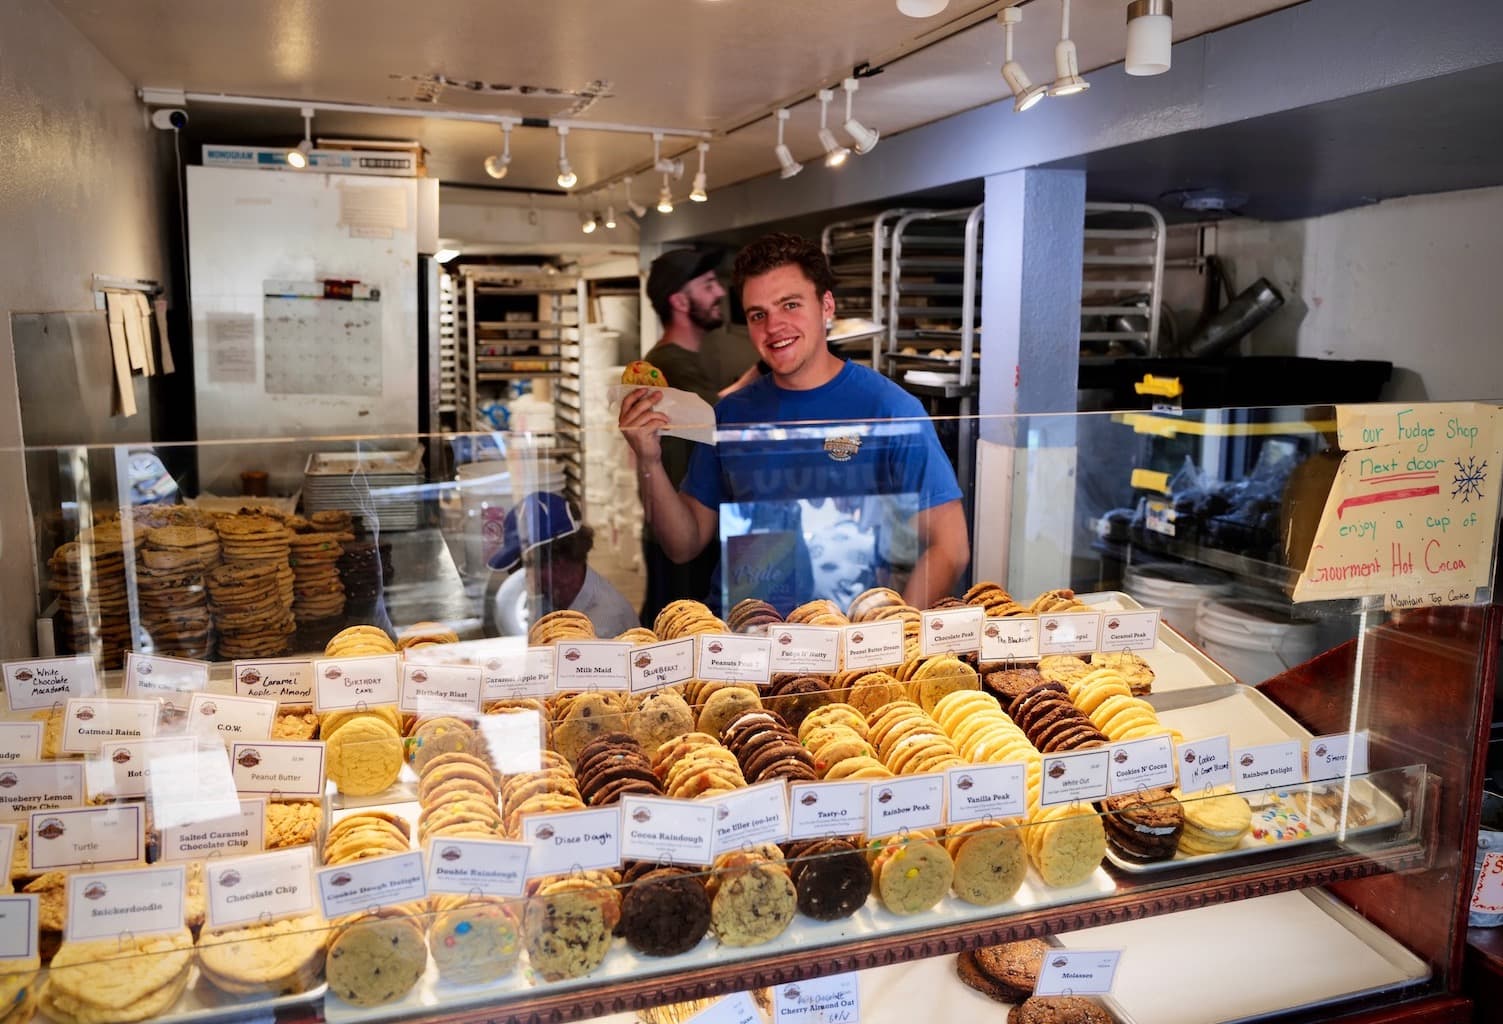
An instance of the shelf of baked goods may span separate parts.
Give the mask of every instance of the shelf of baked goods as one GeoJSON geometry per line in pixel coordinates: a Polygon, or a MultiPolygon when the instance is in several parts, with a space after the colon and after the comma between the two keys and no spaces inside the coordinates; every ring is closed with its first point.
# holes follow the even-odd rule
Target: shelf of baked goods
{"type": "Polygon", "coordinates": [[[578,612],[552,613],[521,637],[459,643],[450,632],[424,628],[393,639],[373,625],[343,629],[319,658],[237,663],[233,675],[210,674],[178,659],[130,657],[121,694],[94,692],[88,662],[6,664],[10,715],[41,748],[7,770],[47,780],[39,800],[6,783],[0,805],[17,824],[12,874],[39,901],[41,952],[57,966],[29,987],[51,1020],[114,1019],[95,992],[101,958],[126,957],[135,967],[120,999],[173,1022],[320,1002],[327,1020],[454,1016],[539,1018],[643,1005],[1312,886],[1426,864],[1433,781],[1423,764],[1395,764],[1365,732],[1315,737],[1255,689],[1243,687],[1124,595],[1049,591],[1022,603],[990,583],[923,613],[882,587],[862,593],[846,610],[817,600],[783,617],[763,601],[742,602],[722,621],[697,602],[675,602],[648,628],[604,641],[578,612]],[[163,932],[136,895],[153,884],[186,906],[185,924],[163,932]],[[97,817],[117,854],[55,852],[97,817]],[[108,929],[84,927],[123,893],[108,929]],[[168,758],[131,777],[132,758],[168,758]],[[1061,643],[1091,657],[1044,653],[1061,643]],[[146,874],[113,874],[108,859],[146,874]]]}

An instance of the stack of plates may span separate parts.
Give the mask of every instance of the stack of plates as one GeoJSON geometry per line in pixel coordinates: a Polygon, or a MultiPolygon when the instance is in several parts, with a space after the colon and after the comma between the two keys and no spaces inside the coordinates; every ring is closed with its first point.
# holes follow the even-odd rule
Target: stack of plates
{"type": "Polygon", "coordinates": [[[420,525],[423,485],[421,448],[400,451],[315,453],[310,455],[305,471],[303,498],[305,513],[338,508],[363,517],[367,530],[377,526],[382,530],[413,530],[420,525]]]}

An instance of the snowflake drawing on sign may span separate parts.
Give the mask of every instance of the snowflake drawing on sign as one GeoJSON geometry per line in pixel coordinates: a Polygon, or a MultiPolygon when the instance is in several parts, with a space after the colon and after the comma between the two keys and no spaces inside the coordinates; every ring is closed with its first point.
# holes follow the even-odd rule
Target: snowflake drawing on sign
{"type": "Polygon", "coordinates": [[[1474,457],[1468,456],[1464,464],[1460,458],[1455,460],[1457,471],[1453,478],[1453,498],[1460,497],[1463,504],[1475,497],[1480,501],[1483,496],[1481,488],[1486,479],[1486,460],[1478,463],[1474,457]]]}

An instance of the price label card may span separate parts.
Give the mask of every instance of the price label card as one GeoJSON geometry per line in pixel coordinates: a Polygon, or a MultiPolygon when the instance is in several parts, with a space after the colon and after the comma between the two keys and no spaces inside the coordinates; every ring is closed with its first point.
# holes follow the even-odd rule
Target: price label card
{"type": "Polygon", "coordinates": [[[181,769],[186,762],[182,758],[192,758],[197,752],[197,738],[189,736],[101,743],[99,756],[85,761],[85,778],[89,798],[124,799],[146,797],[150,778],[159,763],[167,770],[181,769]]]}
{"type": "Polygon", "coordinates": [[[159,697],[204,690],[208,685],[209,667],[207,662],[161,656],[141,655],[129,650],[126,655],[125,676],[125,695],[132,698],[159,697]]]}
{"type": "Polygon", "coordinates": [[[958,765],[945,772],[948,801],[948,822],[957,824],[975,821],[1023,818],[1026,814],[1026,767],[1020,763],[958,765]]]}
{"type": "Polygon", "coordinates": [[[743,991],[718,1000],[710,1006],[689,1018],[685,1024],[763,1024],[763,1019],[760,1011],[749,994],[743,991]]]}
{"type": "Polygon", "coordinates": [[[599,690],[624,691],[629,689],[630,681],[628,667],[632,645],[628,642],[602,641],[567,641],[555,645],[555,684],[558,692],[569,692],[599,690]]]}
{"type": "Polygon", "coordinates": [[[202,739],[228,743],[237,740],[270,739],[279,707],[277,700],[216,694],[194,693],[190,699],[188,710],[189,733],[202,739]]]}
{"type": "Polygon", "coordinates": [[[1121,955],[1121,950],[1103,951],[1060,950],[1048,951],[1040,969],[1038,982],[1035,987],[1035,995],[1099,995],[1111,992],[1121,955]]]}
{"type": "Polygon", "coordinates": [[[1040,617],[1039,652],[1041,656],[1068,654],[1087,654],[1096,652],[1099,648],[1102,623],[1102,614],[1094,612],[1072,612],[1068,613],[1050,613],[1040,617]]]}
{"type": "Polygon", "coordinates": [[[772,991],[774,1019],[778,1024],[857,1024],[860,1017],[858,974],[851,972],[841,974],[809,979],[774,987],[772,991]]]}
{"type": "Polygon", "coordinates": [[[987,618],[982,628],[981,661],[1005,661],[1036,660],[1039,656],[1039,638],[1038,619],[1029,617],[987,618]]]}
{"type": "Polygon", "coordinates": [[[161,860],[190,860],[222,855],[239,856],[261,852],[264,848],[265,799],[252,799],[239,802],[239,810],[232,815],[161,828],[161,860]]]}
{"type": "Polygon", "coordinates": [[[67,916],[64,937],[71,942],[117,938],[126,933],[136,937],[165,932],[177,932],[184,928],[185,868],[180,865],[135,870],[70,874],[66,881],[67,916]]]}
{"type": "Polygon", "coordinates": [[[1304,782],[1303,746],[1298,739],[1283,742],[1240,749],[1233,752],[1232,766],[1235,786],[1238,792],[1278,788],[1304,782]]]}
{"type": "Polygon", "coordinates": [[[1230,736],[1225,734],[1182,743],[1178,747],[1180,790],[1187,795],[1207,789],[1232,783],[1230,736]]]}
{"type": "Polygon", "coordinates": [[[473,838],[443,837],[434,838],[428,849],[428,871],[427,886],[430,893],[474,894],[499,897],[518,897],[524,895],[527,876],[525,869],[531,848],[525,843],[473,838]]]}
{"type": "Polygon", "coordinates": [[[312,705],[314,689],[314,670],[312,660],[237,660],[232,664],[237,696],[269,699],[285,705],[312,705]]]}
{"type": "Polygon", "coordinates": [[[483,674],[482,701],[511,700],[548,697],[555,692],[554,674],[555,652],[551,646],[529,647],[518,637],[515,646],[488,654],[480,661],[483,674]]]}
{"type": "Polygon", "coordinates": [[[144,860],[143,807],[137,803],[110,806],[37,811],[30,815],[29,865],[34,872],[87,865],[128,864],[144,860]]]}
{"type": "Polygon", "coordinates": [[[323,914],[329,919],[374,908],[426,899],[425,873],[421,851],[403,853],[371,858],[320,869],[316,873],[317,889],[323,914]]]}
{"type": "Polygon", "coordinates": [[[874,839],[907,831],[936,828],[944,822],[944,801],[946,778],[943,774],[924,774],[875,781],[870,785],[867,815],[867,834],[874,839]]]}
{"type": "Polygon", "coordinates": [[[258,921],[268,922],[279,919],[310,914],[316,910],[312,847],[304,846],[249,856],[210,860],[205,867],[207,886],[207,922],[211,928],[223,928],[258,921]]]}
{"type": "Polygon", "coordinates": [[[837,836],[856,836],[865,833],[869,783],[856,781],[827,783],[793,783],[790,789],[790,839],[807,839],[837,836]]]}
{"type": "Polygon", "coordinates": [[[1471,898],[1470,909],[1475,912],[1491,914],[1503,913],[1503,853],[1495,852],[1481,853],[1480,873],[1471,898]]]}
{"type": "Polygon", "coordinates": [[[1144,739],[1110,745],[1109,792],[1114,796],[1151,788],[1174,786],[1176,777],[1174,752],[1171,737],[1158,736],[1144,739]]]}
{"type": "Polygon", "coordinates": [[[873,670],[901,665],[905,661],[903,623],[898,618],[858,624],[842,628],[843,662],[846,670],[873,670]]]}
{"type": "Polygon", "coordinates": [[[630,689],[633,694],[648,692],[693,678],[695,669],[695,640],[691,637],[632,648],[629,661],[630,689]]]}
{"type": "Polygon", "coordinates": [[[66,657],[3,662],[3,670],[7,702],[11,712],[37,710],[59,705],[72,698],[91,697],[98,694],[99,686],[93,659],[87,656],[66,657]]]}
{"type": "Polygon", "coordinates": [[[1311,782],[1345,777],[1349,770],[1352,775],[1366,774],[1369,769],[1368,763],[1369,733],[1365,730],[1352,733],[1340,733],[1314,737],[1309,742],[1308,777],[1311,782]]]}
{"type": "Polygon", "coordinates": [[[980,650],[983,628],[986,620],[985,609],[980,607],[954,607],[921,612],[921,655],[926,656],[944,653],[974,653],[980,650]]]}
{"type": "Polygon", "coordinates": [[[712,863],[712,831],[716,808],[708,803],[652,797],[623,796],[620,801],[622,826],[621,853],[624,858],[699,866],[712,863]]]}
{"type": "Polygon", "coordinates": [[[415,714],[474,714],[479,711],[483,684],[483,670],[477,666],[444,666],[417,664],[406,664],[403,668],[399,707],[402,711],[415,714]]]}
{"type": "Polygon", "coordinates": [[[378,655],[358,658],[315,660],[314,665],[314,707],[318,712],[397,704],[400,697],[399,657],[395,655],[378,655]]]}
{"type": "Polygon", "coordinates": [[[1109,752],[1105,747],[1076,753],[1044,756],[1040,806],[1050,806],[1093,801],[1108,796],[1108,774],[1109,752]]]}
{"type": "Polygon", "coordinates": [[[77,806],[84,801],[84,765],[79,762],[52,761],[33,764],[19,764],[0,768],[0,820],[13,821],[26,820],[33,811],[77,806]]]}
{"type": "Polygon", "coordinates": [[[832,675],[840,671],[841,628],[828,626],[799,626],[777,625],[769,628],[767,636],[771,643],[771,672],[776,673],[821,674],[832,675]]]}
{"type": "Polygon", "coordinates": [[[156,759],[153,772],[146,781],[155,827],[162,828],[193,824],[207,820],[233,817],[239,812],[240,802],[227,751],[222,745],[200,745],[194,754],[156,759]]]}
{"type": "Polygon", "coordinates": [[[321,742],[262,741],[245,743],[237,742],[230,747],[231,769],[235,786],[242,793],[266,794],[275,797],[320,797],[323,793],[325,778],[325,746],[321,742]]]}
{"type": "Polygon", "coordinates": [[[620,832],[621,818],[619,805],[591,810],[530,815],[522,817],[522,838],[531,848],[526,871],[528,878],[567,873],[574,870],[611,869],[619,867],[621,862],[620,832]]]}
{"type": "Polygon", "coordinates": [[[104,741],[114,740],[148,738],[156,734],[160,706],[156,700],[81,698],[67,701],[63,728],[62,749],[65,753],[96,754],[104,741]]]}
{"type": "Polygon", "coordinates": [[[0,766],[17,763],[37,761],[41,759],[42,733],[42,722],[0,722],[0,766]]]}
{"type": "Polygon", "coordinates": [[[515,709],[499,714],[483,715],[476,725],[486,741],[496,770],[505,776],[540,770],[544,746],[542,716],[536,711],[528,709],[515,709]]]}
{"type": "Polygon", "coordinates": [[[1103,652],[1117,652],[1151,650],[1156,646],[1161,613],[1158,609],[1133,612],[1109,612],[1102,615],[1102,631],[1099,649],[1103,652]]]}
{"type": "Polygon", "coordinates": [[[771,668],[771,640],[764,636],[707,633],[699,636],[699,651],[697,677],[712,681],[769,683],[771,668]]]}
{"type": "Polygon", "coordinates": [[[714,806],[712,859],[726,852],[761,843],[779,843],[789,838],[787,786],[780,780],[753,786],[707,801],[714,806]]]}
{"type": "Polygon", "coordinates": [[[0,962],[15,960],[30,960],[38,956],[39,926],[38,919],[40,896],[35,894],[0,895],[0,962]]]}

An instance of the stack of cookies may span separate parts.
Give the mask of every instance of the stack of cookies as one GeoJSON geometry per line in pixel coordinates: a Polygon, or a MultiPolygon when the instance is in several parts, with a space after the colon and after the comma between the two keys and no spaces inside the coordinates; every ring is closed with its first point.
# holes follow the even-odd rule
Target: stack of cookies
{"type": "Polygon", "coordinates": [[[312,800],[291,800],[287,801],[268,801],[265,813],[264,841],[266,849],[270,850],[312,844],[316,842],[323,818],[321,802],[312,800]]]}
{"type": "Polygon", "coordinates": [[[597,638],[592,623],[584,613],[565,609],[545,614],[530,626],[528,636],[529,645],[542,646],[570,640],[589,640],[597,638]]]}
{"type": "Polygon", "coordinates": [[[650,956],[670,956],[686,952],[695,947],[708,931],[711,919],[711,902],[702,876],[680,868],[659,866],[640,861],[624,874],[623,880],[628,886],[622,904],[619,931],[633,949],[650,956]]]}
{"type": "Polygon", "coordinates": [[[850,704],[834,703],[818,709],[805,718],[799,729],[799,739],[813,755],[815,769],[821,779],[836,781],[852,779],[874,779],[891,778],[892,774],[876,757],[876,750],[869,744],[867,718],[850,704]]]}
{"type": "Polygon", "coordinates": [[[977,821],[947,827],[942,836],[946,851],[954,864],[953,891],[958,898],[973,905],[990,906],[1008,901],[1018,892],[1026,876],[1028,860],[1022,839],[1023,832],[1018,821],[993,822],[977,821]]]}
{"type": "MultiPolygon", "coordinates": [[[[382,594],[384,586],[389,580],[391,569],[390,544],[367,539],[343,542],[343,553],[336,562],[347,599],[347,611],[354,617],[369,617],[382,594]]],[[[313,513],[315,517],[323,513],[313,513]]]]}
{"type": "Polygon", "coordinates": [[[842,626],[850,624],[850,621],[834,602],[826,599],[816,599],[794,608],[787,617],[786,621],[790,624],[825,626],[842,626]]]}
{"type": "Polygon", "coordinates": [[[747,785],[736,757],[713,736],[705,733],[689,733],[664,743],[653,757],[653,772],[663,782],[663,790],[668,796],[679,799],[690,799],[733,792],[747,785]]]}
{"type": "Polygon", "coordinates": [[[869,842],[866,853],[871,862],[874,892],[889,911],[902,915],[919,913],[934,907],[951,888],[954,874],[954,865],[946,849],[929,830],[918,830],[869,842]]]}
{"type": "Polygon", "coordinates": [[[128,1013],[129,1019],[144,1019],[162,1014],[174,1005],[187,987],[193,958],[193,937],[186,927],[174,932],[137,938],[126,935],[99,940],[64,943],[53,956],[47,980],[40,993],[39,1005],[42,1012],[59,1024],[87,1024],[119,1020],[128,1013]]]}
{"type": "Polygon", "coordinates": [[[608,733],[626,732],[626,717],[633,709],[631,697],[623,692],[593,691],[595,692],[558,694],[548,701],[551,720],[553,749],[571,765],[576,765],[583,750],[589,743],[608,733]]]}
{"type": "MultiPolygon", "coordinates": [[[[843,692],[845,701],[865,715],[870,715],[891,702],[906,698],[906,687],[892,675],[884,671],[854,673],[854,679],[836,678],[837,693],[843,692]]],[[[847,676],[852,674],[842,673],[847,676]]]]}
{"type": "MultiPolygon", "coordinates": [[[[337,923],[330,935],[325,968],[330,991],[352,1006],[369,1008],[400,1000],[418,982],[427,967],[428,953],[425,930],[419,914],[421,906],[399,905],[350,916],[337,923]]],[[[331,826],[323,849],[325,866],[344,864],[369,857],[408,852],[411,830],[407,820],[384,811],[366,810],[349,815],[331,826]]]]}
{"type": "Polygon", "coordinates": [[[797,892],[780,849],[773,844],[724,854],[715,861],[706,885],[711,901],[711,926],[722,945],[743,947],[761,944],[777,938],[793,919],[797,909],[797,892]]]}
{"type": "Polygon", "coordinates": [[[37,955],[26,959],[0,961],[0,1007],[4,1008],[0,1013],[0,1024],[27,1024],[34,1016],[38,1005],[41,984],[38,978],[40,959],[37,955]]]}
{"type": "Polygon", "coordinates": [[[714,615],[704,603],[695,600],[682,599],[669,602],[656,617],[653,626],[653,632],[663,640],[679,639],[703,633],[728,632],[726,623],[714,615]]]}
{"type": "Polygon", "coordinates": [[[522,903],[474,894],[434,894],[429,898],[428,946],[443,982],[465,985],[492,982],[510,973],[517,965],[522,949],[521,921],[522,903]]]}
{"type": "Polygon", "coordinates": [[[421,809],[418,825],[420,842],[426,846],[434,839],[446,836],[484,838],[498,838],[502,831],[502,817],[499,804],[499,791],[489,762],[471,754],[457,751],[437,755],[425,763],[421,772],[418,791],[421,809]]]}
{"type": "Polygon", "coordinates": [[[170,656],[207,659],[212,648],[212,628],[205,574],[220,564],[220,542],[216,531],[201,526],[162,526],[143,532],[136,572],[141,624],[151,639],[154,652],[170,656]]]}
{"type": "Polygon", "coordinates": [[[820,707],[835,701],[836,695],[828,679],[824,676],[783,673],[772,677],[764,697],[764,705],[777,713],[796,730],[808,714],[820,707]]]}
{"type": "Polygon", "coordinates": [[[395,705],[381,705],[358,710],[327,711],[321,718],[320,731],[325,747],[326,776],[341,793],[351,796],[368,796],[383,792],[398,780],[404,760],[404,746],[401,730],[401,716],[395,705]]]}
{"type": "Polygon", "coordinates": [[[1184,808],[1167,788],[1156,788],[1108,798],[1100,802],[1106,837],[1110,848],[1119,856],[1132,863],[1150,863],[1171,859],[1177,852],[1185,824],[1184,808]]]}
{"type": "Polygon", "coordinates": [[[1202,856],[1237,849],[1252,826],[1251,807],[1245,798],[1237,794],[1232,786],[1228,785],[1186,796],[1177,788],[1171,791],[1171,796],[1182,804],[1183,828],[1179,838],[1178,851],[1189,856],[1202,856]]]}
{"type": "Polygon", "coordinates": [[[868,738],[884,766],[895,775],[940,772],[965,764],[957,747],[937,721],[914,702],[906,699],[889,703],[868,718],[868,738]]]}
{"type": "Polygon", "coordinates": [[[363,624],[348,626],[332,636],[325,645],[325,658],[349,658],[396,654],[397,649],[386,632],[378,626],[363,624]]]}
{"type": "Polygon", "coordinates": [[[503,834],[510,839],[521,838],[521,817],[532,814],[584,809],[571,765],[560,755],[550,750],[542,752],[541,764],[538,770],[508,776],[502,781],[499,792],[503,823],[503,834]]]}
{"type": "Polygon", "coordinates": [[[743,713],[726,725],[721,734],[722,744],[735,756],[742,770],[743,777],[753,784],[785,778],[791,782],[818,780],[813,754],[799,742],[797,736],[775,712],[763,710],[751,710],[743,713]]]}
{"type": "Polygon", "coordinates": [[[293,619],[280,595],[278,566],[269,562],[247,564],[224,564],[210,571],[205,578],[214,622],[219,634],[219,654],[226,659],[271,657],[285,652],[294,627],[293,619]]]}
{"type": "Polygon", "coordinates": [[[587,975],[600,965],[609,950],[621,913],[620,896],[614,885],[620,880],[616,873],[586,873],[542,880],[527,906],[524,932],[530,968],[546,981],[555,981],[587,975]]]}
{"type": "Polygon", "coordinates": [[[880,611],[886,608],[907,608],[906,603],[897,591],[886,587],[873,587],[863,592],[851,601],[848,610],[848,617],[853,622],[862,622],[875,621],[880,611]]]}
{"type": "Polygon", "coordinates": [[[763,705],[756,684],[690,680],[684,684],[686,699],[692,707],[698,707],[696,726],[698,731],[718,736],[729,722],[746,711],[762,709],[763,705]]]}
{"type": "Polygon", "coordinates": [[[784,619],[774,606],[767,602],[756,598],[747,598],[737,603],[731,610],[726,621],[731,632],[753,634],[764,634],[768,627],[782,623],[784,619]]]}
{"type": "Polygon", "coordinates": [[[337,564],[344,551],[338,534],[331,532],[307,532],[291,534],[289,564],[293,574],[293,614],[299,628],[318,630],[318,625],[338,620],[345,612],[346,595],[337,564]]]}
{"type": "Polygon", "coordinates": [[[965,592],[962,600],[964,604],[983,608],[989,618],[1018,616],[1029,614],[1028,606],[1019,603],[1002,587],[994,582],[984,581],[977,583],[965,592]]]}
{"type": "Polygon", "coordinates": [[[905,696],[917,703],[927,712],[932,712],[938,701],[951,692],[962,690],[978,690],[982,687],[976,670],[953,654],[943,654],[922,658],[910,659],[895,672],[895,677],[905,684],[905,696]]]}
{"type": "Polygon", "coordinates": [[[969,987],[999,1002],[1020,1004],[1034,994],[1044,959],[1052,949],[1043,939],[1028,939],[1020,941],[985,947],[961,953],[957,959],[957,973],[961,981],[969,987]]]}
{"type": "Polygon", "coordinates": [[[396,647],[400,651],[457,643],[459,642],[458,634],[451,628],[441,623],[424,621],[415,623],[403,630],[398,636],[396,647]]]}
{"type": "Polygon", "coordinates": [[[472,721],[450,715],[435,715],[417,719],[405,740],[404,747],[406,759],[421,775],[428,763],[436,757],[448,753],[463,753],[482,760],[486,753],[487,745],[472,721]]]}
{"type": "Polygon", "coordinates": [[[197,949],[200,972],[205,980],[221,991],[239,997],[272,997],[308,991],[318,983],[324,969],[327,925],[319,915],[306,915],[272,922],[258,922],[225,929],[206,929],[200,934],[197,949]]]}
{"type": "Polygon", "coordinates": [[[662,786],[640,744],[629,734],[617,732],[602,735],[581,749],[575,772],[581,798],[590,806],[605,806],[617,803],[623,795],[663,796],[662,786]]]}
{"type": "Polygon", "coordinates": [[[60,545],[48,560],[51,587],[57,595],[64,628],[71,650],[88,654],[97,640],[100,646],[99,655],[105,668],[119,668],[123,663],[125,650],[132,640],[125,577],[125,547],[118,524],[110,524],[83,530],[78,540],[60,545]]]}
{"type": "Polygon", "coordinates": [[[643,751],[650,759],[662,744],[681,735],[694,731],[696,720],[693,710],[683,696],[671,687],[660,690],[651,691],[636,698],[634,706],[626,715],[626,730],[640,744],[643,751]]]}
{"type": "Polygon", "coordinates": [[[851,838],[835,837],[791,842],[783,848],[796,891],[798,911],[816,920],[830,921],[848,917],[865,904],[872,887],[872,873],[857,841],[851,838]]]}

